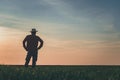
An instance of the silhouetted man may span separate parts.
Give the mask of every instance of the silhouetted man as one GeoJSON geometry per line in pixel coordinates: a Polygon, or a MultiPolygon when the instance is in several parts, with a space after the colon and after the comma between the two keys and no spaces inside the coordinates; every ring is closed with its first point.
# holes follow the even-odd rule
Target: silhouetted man
{"type": "Polygon", "coordinates": [[[43,40],[38,36],[36,36],[36,31],[37,33],[36,29],[33,28],[30,32],[31,32],[31,35],[27,35],[23,41],[23,46],[28,53],[27,54],[26,58],[25,67],[28,67],[29,62],[32,56],[32,67],[35,67],[37,59],[38,54],[38,50],[41,49],[42,45],[43,47],[43,40]],[[40,43],[40,44],[39,45],[39,43],[40,43]]]}

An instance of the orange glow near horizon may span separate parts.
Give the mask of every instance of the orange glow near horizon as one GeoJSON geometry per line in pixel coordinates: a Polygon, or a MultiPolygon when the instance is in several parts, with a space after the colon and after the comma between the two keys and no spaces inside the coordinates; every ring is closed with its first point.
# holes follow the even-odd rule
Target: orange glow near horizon
{"type": "MultiPolygon", "coordinates": [[[[61,43],[58,41],[54,39],[51,39],[45,38],[43,35],[42,39],[43,37],[45,44],[44,42],[44,46],[39,52],[39,54],[37,64],[40,65],[96,65],[94,64],[98,65],[103,64],[101,65],[108,64],[120,64],[119,61],[120,60],[119,58],[120,54],[116,54],[120,52],[120,50],[119,49],[115,50],[113,49],[99,48],[95,47],[91,48],[87,47],[78,47],[80,43],[77,42],[77,43],[72,44],[71,42],[67,41],[61,43]],[[73,45],[77,44],[77,46],[70,46],[69,44],[73,45]]],[[[0,27],[0,60],[0,64],[13,64],[18,65],[24,64],[25,60],[26,52],[23,48],[22,45],[22,41],[26,35],[26,33],[15,29],[10,28],[6,28],[0,27]]]]}

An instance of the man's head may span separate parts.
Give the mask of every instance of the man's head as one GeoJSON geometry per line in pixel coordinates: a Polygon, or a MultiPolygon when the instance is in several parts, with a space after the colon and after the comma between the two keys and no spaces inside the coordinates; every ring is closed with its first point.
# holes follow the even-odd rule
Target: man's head
{"type": "Polygon", "coordinates": [[[34,28],[30,31],[31,33],[31,34],[35,35],[37,33],[35,32],[39,32],[34,28]]]}

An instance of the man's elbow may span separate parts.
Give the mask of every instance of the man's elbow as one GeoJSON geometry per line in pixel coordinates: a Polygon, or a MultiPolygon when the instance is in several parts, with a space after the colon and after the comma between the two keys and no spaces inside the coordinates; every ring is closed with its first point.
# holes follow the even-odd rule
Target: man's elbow
{"type": "Polygon", "coordinates": [[[43,47],[44,41],[41,41],[41,47],[43,47]]]}
{"type": "Polygon", "coordinates": [[[41,45],[42,48],[44,43],[44,42],[42,40],[41,45]]]}
{"type": "Polygon", "coordinates": [[[25,40],[23,40],[23,44],[25,44],[25,40]]]}

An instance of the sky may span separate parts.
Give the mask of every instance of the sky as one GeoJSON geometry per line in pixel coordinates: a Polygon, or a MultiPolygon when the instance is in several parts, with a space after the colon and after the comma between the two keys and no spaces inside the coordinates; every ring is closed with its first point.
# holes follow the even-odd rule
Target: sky
{"type": "Polygon", "coordinates": [[[26,55],[27,53],[24,49],[22,45],[22,42],[25,37],[30,34],[30,29],[35,28],[38,30],[37,35],[41,37],[44,41],[44,45],[42,49],[40,51],[39,49],[39,54],[37,64],[40,65],[120,65],[120,15],[120,4],[119,6],[120,1],[118,0],[0,0],[0,64],[12,64],[19,65],[24,64],[26,55]]]}

